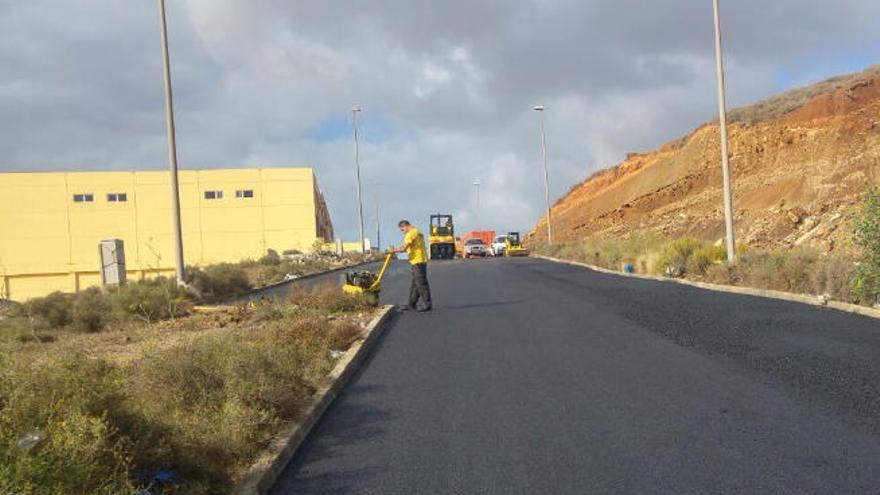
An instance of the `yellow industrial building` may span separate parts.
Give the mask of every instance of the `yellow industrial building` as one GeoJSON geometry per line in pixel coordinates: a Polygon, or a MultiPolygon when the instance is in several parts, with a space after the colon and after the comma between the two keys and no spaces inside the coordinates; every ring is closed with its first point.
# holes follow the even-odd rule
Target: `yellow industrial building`
{"type": "MultiPolygon", "coordinates": [[[[102,239],[115,238],[124,240],[127,276],[132,280],[160,273],[173,274],[174,260],[169,172],[163,171],[135,171],[131,172],[0,173],[0,291],[0,298],[23,300],[57,291],[71,292],[100,284],[99,244],[102,239]]],[[[185,170],[179,173],[181,210],[185,261],[189,266],[260,258],[271,249],[280,253],[287,249],[310,250],[317,240],[327,242],[333,239],[333,227],[327,207],[311,168],[185,170]]]]}

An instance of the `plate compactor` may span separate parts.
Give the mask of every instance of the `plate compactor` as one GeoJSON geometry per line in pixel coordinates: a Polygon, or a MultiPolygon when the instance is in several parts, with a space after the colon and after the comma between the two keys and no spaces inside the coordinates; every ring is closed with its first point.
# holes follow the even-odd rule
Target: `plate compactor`
{"type": "Polygon", "coordinates": [[[361,294],[369,305],[376,306],[379,304],[379,297],[381,286],[381,282],[394,253],[388,252],[385,257],[378,274],[370,271],[358,270],[347,271],[341,275],[342,291],[348,294],[361,294]]]}

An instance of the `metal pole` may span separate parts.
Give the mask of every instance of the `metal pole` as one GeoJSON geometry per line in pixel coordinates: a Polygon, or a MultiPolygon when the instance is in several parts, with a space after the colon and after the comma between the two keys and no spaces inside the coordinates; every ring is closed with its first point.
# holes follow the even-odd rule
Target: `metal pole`
{"type": "Polygon", "coordinates": [[[480,182],[476,180],[473,184],[476,189],[476,224],[477,230],[482,228],[480,221],[480,182]]]}
{"type": "Polygon", "coordinates": [[[547,222],[547,236],[549,245],[553,245],[552,232],[552,223],[549,188],[549,174],[548,159],[545,128],[545,109],[543,105],[535,106],[535,110],[539,111],[541,115],[541,140],[543,156],[544,174],[545,199],[547,222]]]}
{"type": "Polygon", "coordinates": [[[355,152],[356,175],[357,187],[358,212],[359,216],[359,227],[361,247],[361,252],[362,254],[366,253],[365,245],[364,224],[361,181],[361,178],[359,156],[359,147],[357,121],[356,122],[357,113],[361,111],[360,107],[356,106],[352,108],[352,123],[354,136],[355,152]]]}
{"type": "Polygon", "coordinates": [[[735,262],[736,258],[735,240],[730,175],[726,110],[726,96],[724,72],[719,0],[713,0],[714,10],[715,35],[716,47],[716,59],[720,131],[721,137],[721,150],[724,200],[727,255],[729,263],[735,262]]]}
{"type": "Polygon", "coordinates": [[[185,284],[185,266],[184,261],[179,193],[178,171],[172,90],[170,68],[165,4],[164,0],[158,0],[159,13],[161,24],[161,40],[163,56],[164,78],[166,101],[166,110],[168,153],[171,189],[174,242],[175,266],[177,284],[185,284]]]}
{"type": "Polygon", "coordinates": [[[377,249],[380,253],[382,250],[381,246],[380,227],[380,218],[379,207],[378,194],[375,199],[375,212],[376,234],[376,240],[377,238],[376,245],[377,249]]]}

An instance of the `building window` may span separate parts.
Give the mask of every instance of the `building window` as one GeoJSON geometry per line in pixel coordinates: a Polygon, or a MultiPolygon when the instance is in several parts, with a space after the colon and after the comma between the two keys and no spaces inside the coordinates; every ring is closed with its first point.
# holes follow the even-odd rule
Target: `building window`
{"type": "Polygon", "coordinates": [[[236,198],[253,198],[254,196],[254,191],[252,190],[236,190],[236,198]]]}
{"type": "Polygon", "coordinates": [[[84,194],[74,194],[73,197],[73,201],[78,203],[87,202],[93,202],[94,198],[93,194],[89,193],[88,194],[82,193],[84,194]]]}
{"type": "Polygon", "coordinates": [[[205,191],[204,194],[204,198],[209,200],[218,199],[222,199],[223,197],[223,191],[217,190],[214,190],[210,191],[205,191]]]}
{"type": "Polygon", "coordinates": [[[107,194],[107,201],[110,202],[127,202],[127,193],[111,193],[107,194]]]}

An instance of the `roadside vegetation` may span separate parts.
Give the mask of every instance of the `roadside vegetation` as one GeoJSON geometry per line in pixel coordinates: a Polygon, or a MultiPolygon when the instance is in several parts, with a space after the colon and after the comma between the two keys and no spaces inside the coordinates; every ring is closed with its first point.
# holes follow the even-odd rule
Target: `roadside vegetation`
{"type": "Polygon", "coordinates": [[[836,300],[867,305],[880,305],[880,195],[875,189],[867,193],[865,204],[853,219],[854,254],[833,253],[827,255],[806,247],[772,251],[755,251],[740,245],[736,264],[727,264],[725,246],[706,243],[694,238],[667,239],[655,234],[638,234],[620,238],[593,238],[548,246],[537,246],[536,254],[586,263],[612,270],[628,271],[645,274],[685,278],[719,284],[744,286],[829,297],[836,300]]]}
{"type": "MultiPolygon", "coordinates": [[[[33,494],[78,493],[114,494],[155,493],[207,494],[225,492],[284,423],[293,419],[333,367],[338,356],[358,338],[372,311],[357,297],[342,294],[336,286],[297,291],[287,300],[222,308],[206,313],[193,312],[194,299],[166,278],[130,284],[117,292],[86,291],[76,295],[57,294],[0,309],[0,493],[33,494]]],[[[203,290],[241,284],[238,273],[226,277],[229,267],[203,270],[203,290]]]]}
{"type": "Polygon", "coordinates": [[[360,253],[349,253],[339,256],[327,250],[326,246],[320,243],[316,243],[309,254],[305,254],[295,250],[286,251],[280,255],[273,250],[258,260],[245,260],[235,264],[229,264],[229,268],[241,268],[252,287],[262,287],[311,274],[325,271],[335,268],[349,266],[373,259],[370,255],[364,255],[360,253]]]}

